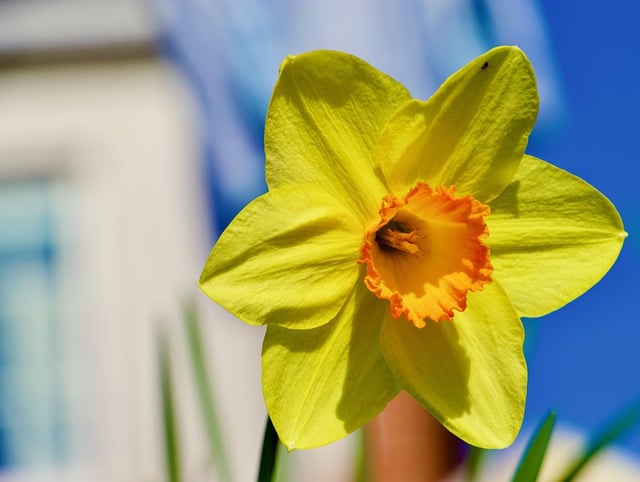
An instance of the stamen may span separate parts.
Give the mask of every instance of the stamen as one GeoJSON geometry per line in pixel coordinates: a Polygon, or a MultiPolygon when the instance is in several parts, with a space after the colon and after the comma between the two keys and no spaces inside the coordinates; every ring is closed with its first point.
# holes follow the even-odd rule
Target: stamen
{"type": "Polygon", "coordinates": [[[407,230],[402,224],[392,221],[376,232],[376,240],[382,248],[393,249],[419,257],[424,255],[419,246],[417,241],[425,237],[417,234],[417,230],[407,230]]]}

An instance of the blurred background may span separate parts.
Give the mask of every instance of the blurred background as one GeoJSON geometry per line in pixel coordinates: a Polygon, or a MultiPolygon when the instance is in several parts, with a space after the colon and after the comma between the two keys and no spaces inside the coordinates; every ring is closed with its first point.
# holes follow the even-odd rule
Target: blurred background
{"type": "MultiPolygon", "coordinates": [[[[638,345],[640,325],[635,309],[640,287],[640,217],[638,153],[640,93],[637,88],[640,7],[631,1],[590,2],[537,0],[298,0],[0,0],[0,481],[166,481],[157,351],[159,326],[169,334],[184,481],[215,480],[190,371],[181,310],[184,300],[196,299],[230,467],[237,481],[255,480],[265,416],[260,389],[259,361],[262,330],[244,326],[200,295],[195,284],[214,239],[245,203],[264,191],[262,135],[266,110],[281,59],[286,55],[323,47],[354,53],[406,85],[415,97],[426,99],[447,76],[479,54],[498,44],[517,44],[527,53],[537,73],[542,109],[527,151],[570,171],[596,186],[617,205],[630,235],[615,266],[599,285],[561,311],[539,320],[525,320],[530,377],[526,424],[515,451],[550,407],[558,412],[562,443],[571,449],[610,417],[640,398],[638,345]]],[[[348,439],[328,447],[289,458],[294,481],[350,480],[355,441],[348,439]]],[[[632,470],[640,468],[640,430],[636,430],[617,444],[613,465],[632,470]]],[[[510,450],[496,454],[496,466],[511,467],[510,450]]]]}

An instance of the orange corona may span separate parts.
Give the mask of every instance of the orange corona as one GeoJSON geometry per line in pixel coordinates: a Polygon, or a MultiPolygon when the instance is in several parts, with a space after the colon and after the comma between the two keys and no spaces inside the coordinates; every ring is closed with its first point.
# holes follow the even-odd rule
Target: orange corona
{"type": "Polygon", "coordinates": [[[481,290],[484,285],[491,282],[493,269],[490,261],[489,248],[484,242],[489,233],[484,218],[491,210],[471,196],[455,196],[455,186],[447,188],[439,186],[434,189],[424,183],[419,183],[402,198],[390,194],[384,197],[379,212],[380,220],[366,232],[360,262],[366,264],[367,274],[364,280],[369,290],[380,298],[389,300],[392,316],[396,319],[403,315],[418,328],[424,327],[426,318],[435,321],[453,320],[454,310],[464,311],[468,292],[481,290]]]}

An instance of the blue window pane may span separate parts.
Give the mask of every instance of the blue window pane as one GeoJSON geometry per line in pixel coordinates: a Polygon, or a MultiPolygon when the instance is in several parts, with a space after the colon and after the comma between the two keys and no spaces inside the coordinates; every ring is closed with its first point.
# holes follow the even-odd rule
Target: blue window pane
{"type": "Polygon", "coordinates": [[[0,468],[50,465],[62,461],[66,452],[64,430],[64,389],[61,370],[62,360],[58,341],[61,337],[59,320],[56,314],[55,276],[59,245],[53,228],[56,220],[55,203],[55,183],[49,179],[30,179],[0,182],[0,468]]]}

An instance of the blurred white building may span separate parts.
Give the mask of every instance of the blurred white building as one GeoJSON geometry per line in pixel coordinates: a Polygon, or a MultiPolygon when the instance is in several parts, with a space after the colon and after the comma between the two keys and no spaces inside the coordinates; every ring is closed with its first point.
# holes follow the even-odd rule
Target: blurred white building
{"type": "Polygon", "coordinates": [[[199,172],[199,142],[193,105],[178,74],[154,54],[152,17],[143,4],[134,0],[90,1],[23,0],[0,3],[0,481],[140,481],[165,480],[159,412],[155,339],[157,323],[177,324],[181,300],[197,292],[196,283],[211,240],[199,172]]]}

